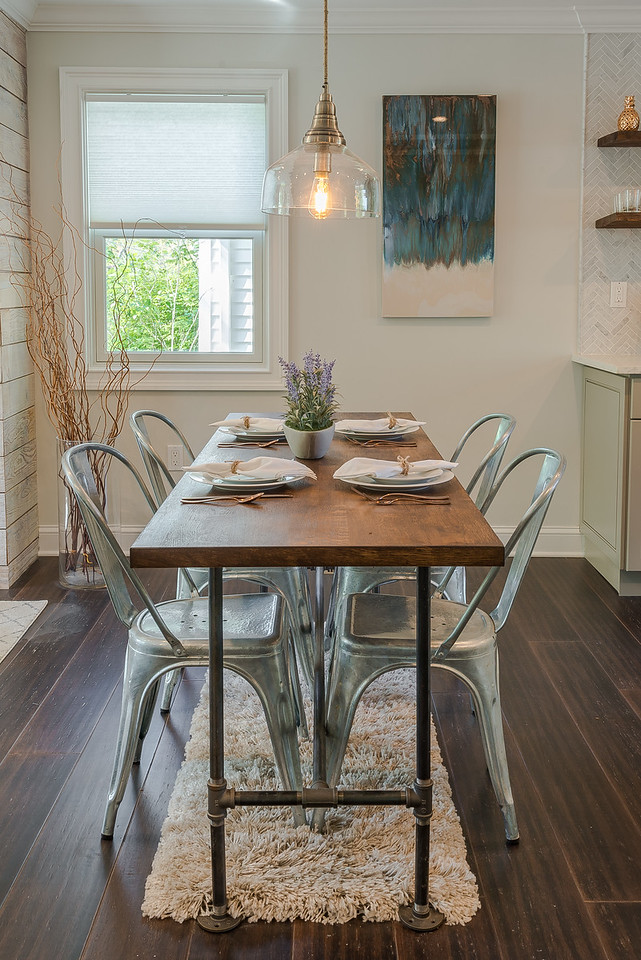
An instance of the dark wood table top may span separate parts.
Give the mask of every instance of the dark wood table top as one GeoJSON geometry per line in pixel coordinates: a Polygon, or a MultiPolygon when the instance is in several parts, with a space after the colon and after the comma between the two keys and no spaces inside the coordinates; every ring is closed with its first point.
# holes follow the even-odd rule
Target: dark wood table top
{"type": "MultiPolygon", "coordinates": [[[[131,564],[136,567],[297,566],[396,566],[459,565],[482,566],[505,563],[502,543],[456,479],[435,487],[434,493],[449,495],[450,504],[429,506],[405,502],[383,507],[363,500],[346,484],[333,478],[334,471],[348,459],[357,456],[394,460],[399,452],[413,460],[442,457],[422,430],[410,436],[418,446],[403,448],[394,444],[364,448],[336,435],[328,454],[320,460],[305,461],[317,475],[317,481],[303,479],[285,490],[294,494],[291,499],[260,500],[251,505],[226,504],[210,505],[180,503],[182,496],[203,496],[209,492],[207,487],[185,474],[130,549],[131,564]]],[[[218,448],[217,441],[224,438],[218,431],[199,455],[196,462],[244,460],[261,455],[292,458],[286,443],[265,449],[218,448]]],[[[341,412],[340,419],[381,417],[380,413],[351,414],[341,412]]],[[[397,416],[411,418],[411,414],[397,412],[397,416]]]]}

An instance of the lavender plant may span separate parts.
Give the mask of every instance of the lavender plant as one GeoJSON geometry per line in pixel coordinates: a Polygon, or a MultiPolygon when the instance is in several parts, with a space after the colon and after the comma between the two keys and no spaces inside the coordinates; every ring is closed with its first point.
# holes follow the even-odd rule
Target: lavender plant
{"type": "Polygon", "coordinates": [[[305,431],[324,430],[333,424],[333,414],[337,409],[336,390],[332,377],[335,360],[329,361],[309,350],[303,358],[303,365],[301,369],[292,361],[285,361],[281,356],[279,359],[283,372],[287,392],[284,398],[287,405],[286,425],[295,429],[305,431]]]}

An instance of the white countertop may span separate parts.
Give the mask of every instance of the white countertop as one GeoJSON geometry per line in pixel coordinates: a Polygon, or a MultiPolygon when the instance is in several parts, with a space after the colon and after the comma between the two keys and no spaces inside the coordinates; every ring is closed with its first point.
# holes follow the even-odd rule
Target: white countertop
{"type": "Polygon", "coordinates": [[[641,375],[641,355],[572,355],[572,361],[578,364],[622,375],[641,375]]]}

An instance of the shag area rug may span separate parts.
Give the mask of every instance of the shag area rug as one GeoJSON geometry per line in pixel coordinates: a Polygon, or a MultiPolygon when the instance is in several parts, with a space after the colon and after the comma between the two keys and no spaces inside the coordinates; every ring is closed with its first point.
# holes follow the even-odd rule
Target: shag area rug
{"type": "Polygon", "coordinates": [[[46,606],[47,600],[40,601],[0,601],[0,662],[4,659],[46,606]]]}
{"type": "MultiPolygon", "coordinates": [[[[293,825],[290,808],[236,808],[226,818],[226,853],[229,912],[252,921],[304,920],[337,924],[359,917],[373,922],[396,919],[399,905],[412,902],[414,865],[414,816],[404,807],[344,807],[329,812],[325,836],[293,825]]],[[[178,775],[141,907],[145,916],[183,921],[210,910],[211,875],[207,803],[208,754],[207,687],[195,712],[185,758],[178,775]]],[[[358,708],[342,772],[341,785],[347,788],[398,788],[414,780],[414,671],[396,671],[380,678],[367,689],[358,708]]],[[[467,863],[465,843],[435,734],[432,727],[432,772],[434,788],[430,867],[430,899],[452,925],[467,923],[480,907],[476,881],[467,863]]],[[[245,681],[225,671],[226,780],[239,789],[280,789],[259,698],[245,681]]],[[[304,782],[311,783],[312,743],[301,742],[304,782]]]]}

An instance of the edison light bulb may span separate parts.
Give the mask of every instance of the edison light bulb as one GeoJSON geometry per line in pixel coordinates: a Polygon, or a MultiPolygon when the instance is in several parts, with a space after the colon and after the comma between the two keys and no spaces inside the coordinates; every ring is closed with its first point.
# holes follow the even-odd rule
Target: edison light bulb
{"type": "Polygon", "coordinates": [[[329,210],[330,191],[329,186],[329,177],[327,171],[316,171],[312,187],[309,205],[309,211],[311,215],[318,219],[322,219],[327,217],[329,210]]]}

